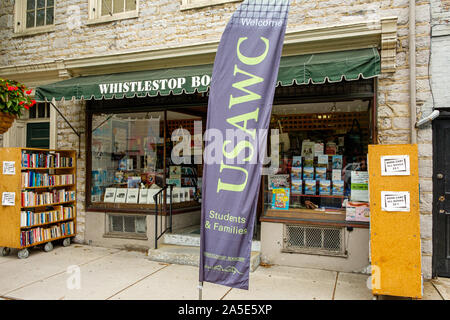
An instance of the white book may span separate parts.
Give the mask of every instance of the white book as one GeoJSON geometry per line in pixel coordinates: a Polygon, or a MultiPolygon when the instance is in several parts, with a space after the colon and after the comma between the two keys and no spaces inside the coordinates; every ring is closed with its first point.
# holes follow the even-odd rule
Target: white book
{"type": "Polygon", "coordinates": [[[126,203],[133,203],[137,204],[138,202],[139,193],[139,189],[137,188],[129,188],[127,192],[127,198],[126,203]]]}
{"type": "Polygon", "coordinates": [[[139,204],[147,204],[148,202],[148,189],[140,189],[139,192],[139,204]]]}
{"type": "MultiPolygon", "coordinates": [[[[147,202],[149,204],[155,204],[154,197],[160,190],[159,188],[157,188],[152,189],[148,189],[147,202]]],[[[160,204],[161,202],[162,197],[159,197],[158,203],[160,204]]]]}
{"type": "Polygon", "coordinates": [[[183,202],[186,201],[185,197],[185,193],[183,188],[176,188],[179,195],[179,202],[183,202]]]}
{"type": "MultiPolygon", "coordinates": [[[[174,187],[172,191],[172,203],[177,203],[181,202],[180,199],[180,193],[179,188],[174,187]]],[[[170,193],[168,190],[167,195],[167,203],[170,203],[170,193]]]]}
{"type": "Polygon", "coordinates": [[[113,203],[115,199],[116,193],[116,188],[106,188],[104,198],[104,202],[106,202],[113,203]]]}
{"type": "Polygon", "coordinates": [[[184,193],[184,201],[191,201],[190,196],[190,191],[189,189],[191,188],[187,187],[183,187],[185,188],[181,188],[184,193]]]}
{"type": "Polygon", "coordinates": [[[338,180],[342,180],[342,173],[341,169],[333,169],[332,172],[332,179],[333,181],[338,180]]]}
{"type": "Polygon", "coordinates": [[[126,203],[127,195],[127,188],[117,188],[116,193],[115,199],[115,203],[126,203]]]}

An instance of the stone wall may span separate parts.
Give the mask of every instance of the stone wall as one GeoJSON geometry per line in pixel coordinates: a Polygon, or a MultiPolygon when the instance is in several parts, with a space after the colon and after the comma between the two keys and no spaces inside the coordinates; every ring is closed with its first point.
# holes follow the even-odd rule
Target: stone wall
{"type": "MultiPolygon", "coordinates": [[[[0,25],[3,29],[0,35],[0,48],[4,48],[0,60],[0,66],[7,65],[25,64],[29,61],[35,63],[54,60],[141,50],[149,50],[219,40],[222,33],[231,15],[240,3],[232,3],[191,10],[180,11],[181,1],[164,0],[148,1],[140,1],[139,17],[94,25],[88,24],[88,0],[63,0],[57,2],[55,18],[55,31],[38,35],[13,38],[13,18],[14,0],[3,0],[0,9],[0,25]]],[[[353,1],[337,0],[292,0],[288,24],[288,30],[308,29],[333,25],[376,20],[382,17],[399,16],[399,28],[406,29],[408,21],[408,0],[357,0],[353,1]]]]}
{"type": "Polygon", "coordinates": [[[432,84],[435,106],[435,108],[450,108],[450,92],[448,89],[448,82],[450,79],[450,69],[448,48],[450,47],[450,0],[433,0],[431,13],[432,15],[432,49],[431,64],[432,84]]]}
{"type": "MultiPolygon", "coordinates": [[[[54,32],[22,37],[13,37],[13,0],[0,1],[0,66],[17,65],[91,56],[134,51],[153,50],[176,46],[183,46],[212,41],[218,41],[231,15],[239,4],[233,3],[184,11],[180,11],[181,1],[166,0],[140,1],[140,17],[93,25],[88,24],[88,0],[63,0],[57,2],[54,32]]],[[[369,24],[381,18],[398,16],[397,68],[395,72],[382,74],[378,81],[378,118],[379,144],[402,144],[410,142],[409,79],[408,43],[409,31],[409,0],[292,0],[287,31],[324,27],[333,25],[365,22],[369,24]]],[[[425,126],[418,131],[421,194],[420,195],[423,262],[423,271],[426,278],[431,278],[432,196],[432,163],[431,126],[425,126]]],[[[432,99],[430,91],[429,65],[430,49],[430,1],[416,0],[417,88],[417,114],[412,116],[420,117],[427,114],[432,108],[432,99]]],[[[78,139],[62,119],[58,118],[58,148],[77,148],[78,139]]],[[[70,120],[76,123],[75,128],[84,131],[84,105],[66,102],[61,105],[70,120]]],[[[84,214],[83,210],[85,171],[79,169],[78,176],[79,228],[81,240],[83,238],[84,222],[84,214]]],[[[82,157],[78,163],[80,169],[84,166],[84,135],[82,141],[82,157]]],[[[439,5],[448,11],[448,0],[441,0],[439,5]]]]}
{"type": "MultiPolygon", "coordinates": [[[[70,123],[75,130],[79,132],[84,132],[81,136],[81,143],[80,148],[81,152],[77,158],[77,230],[77,234],[76,241],[83,242],[84,240],[85,224],[85,206],[86,170],[85,133],[85,102],[64,101],[55,104],[64,116],[70,123]]],[[[59,114],[57,116],[57,149],[66,149],[78,151],[78,137],[59,114]]]]}

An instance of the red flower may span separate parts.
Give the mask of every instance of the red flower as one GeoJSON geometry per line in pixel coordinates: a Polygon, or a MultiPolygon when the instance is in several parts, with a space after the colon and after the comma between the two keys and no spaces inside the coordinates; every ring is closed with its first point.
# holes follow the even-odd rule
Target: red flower
{"type": "Polygon", "coordinates": [[[24,105],[24,107],[28,110],[29,109],[29,105],[24,105]]]}
{"type": "Polygon", "coordinates": [[[31,88],[30,90],[26,91],[26,95],[27,93],[28,95],[32,93],[32,92],[31,88]]]}
{"type": "Polygon", "coordinates": [[[31,106],[35,105],[36,104],[36,100],[33,99],[31,102],[31,106]]]}
{"type": "Polygon", "coordinates": [[[19,105],[23,105],[24,103],[24,101],[20,101],[19,104],[19,105]]]}

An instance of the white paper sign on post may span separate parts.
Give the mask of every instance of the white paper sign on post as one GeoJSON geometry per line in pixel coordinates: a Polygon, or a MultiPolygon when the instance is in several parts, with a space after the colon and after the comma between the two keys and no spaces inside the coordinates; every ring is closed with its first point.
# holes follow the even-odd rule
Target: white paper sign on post
{"type": "Polygon", "coordinates": [[[15,206],[15,192],[3,192],[2,195],[2,205],[5,206],[15,206]]]}
{"type": "Polygon", "coordinates": [[[410,192],[382,191],[381,193],[381,197],[382,205],[381,203],[382,211],[395,212],[410,212],[410,192]]]}
{"type": "Polygon", "coordinates": [[[389,156],[381,156],[381,176],[399,176],[406,175],[406,176],[410,175],[410,160],[409,155],[393,155],[389,156]]]}
{"type": "Polygon", "coordinates": [[[15,175],[15,162],[13,161],[3,161],[3,174],[6,175],[15,175]]]}

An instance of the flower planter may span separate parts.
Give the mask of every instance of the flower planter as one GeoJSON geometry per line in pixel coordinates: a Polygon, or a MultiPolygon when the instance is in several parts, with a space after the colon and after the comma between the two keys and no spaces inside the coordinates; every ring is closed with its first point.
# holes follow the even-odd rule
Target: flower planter
{"type": "Polygon", "coordinates": [[[0,134],[2,134],[6,132],[12,125],[13,123],[16,118],[16,116],[8,113],[0,112],[0,134]]]}

